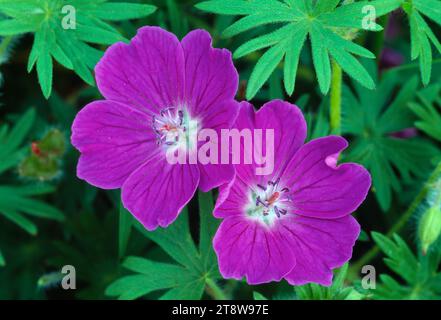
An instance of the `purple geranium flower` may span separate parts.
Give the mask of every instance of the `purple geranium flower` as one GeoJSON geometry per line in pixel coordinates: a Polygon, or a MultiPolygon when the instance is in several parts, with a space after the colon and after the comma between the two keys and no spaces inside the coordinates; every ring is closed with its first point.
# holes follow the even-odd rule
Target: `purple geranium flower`
{"type": "Polygon", "coordinates": [[[256,284],[285,279],[292,285],[300,285],[311,282],[327,285],[332,284],[332,269],[342,266],[352,255],[352,249],[360,231],[360,226],[350,214],[364,201],[371,184],[370,174],[361,165],[350,163],[337,165],[337,160],[340,152],[347,147],[347,142],[343,137],[331,136],[317,139],[305,144],[306,124],[303,115],[297,107],[283,101],[271,101],[255,113],[252,105],[243,102],[236,123],[237,129],[241,130],[245,128],[274,129],[274,170],[271,175],[261,176],[255,174],[256,165],[236,165],[236,176],[232,182],[220,188],[220,193],[215,209],[215,216],[224,219],[214,239],[214,247],[217,254],[221,273],[226,278],[240,279],[245,276],[249,284],[256,284]]]}
{"type": "Polygon", "coordinates": [[[118,43],[110,47],[95,69],[98,88],[107,100],[93,102],[80,111],[73,124],[72,144],[81,152],[77,170],[77,176],[95,186],[105,189],[122,188],[122,200],[125,207],[149,230],[167,226],[174,221],[181,210],[190,200],[199,186],[204,192],[232,180],[234,169],[232,165],[220,165],[181,164],[171,164],[166,157],[166,152],[186,147],[186,157],[195,152],[197,147],[189,141],[189,132],[208,128],[218,131],[232,126],[240,106],[234,100],[238,85],[238,76],[229,51],[212,48],[210,35],[205,31],[197,30],[190,33],[180,42],[174,35],[157,27],[143,27],[129,44],[118,43]]]}

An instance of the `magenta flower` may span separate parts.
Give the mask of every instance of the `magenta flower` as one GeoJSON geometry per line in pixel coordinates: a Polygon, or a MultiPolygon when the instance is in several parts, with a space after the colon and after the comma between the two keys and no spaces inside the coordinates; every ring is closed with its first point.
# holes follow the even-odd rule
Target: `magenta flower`
{"type": "Polygon", "coordinates": [[[234,175],[234,166],[221,165],[179,164],[170,164],[165,153],[189,146],[186,150],[188,156],[196,151],[197,145],[189,143],[189,130],[213,129],[217,131],[231,127],[238,112],[238,104],[234,100],[238,84],[238,75],[233,65],[230,51],[212,48],[210,34],[201,30],[193,31],[180,42],[174,35],[157,27],[143,27],[129,44],[118,43],[110,47],[95,69],[98,88],[106,100],[93,102],[80,111],[73,124],[72,144],[81,152],[77,170],[78,177],[95,186],[105,189],[122,189],[122,200],[125,207],[149,230],[167,226],[174,221],[181,210],[190,200],[199,186],[204,192],[231,180],[234,175]]]}
{"type": "Polygon", "coordinates": [[[306,124],[301,112],[297,107],[283,101],[271,101],[255,113],[252,105],[243,102],[235,126],[240,130],[245,128],[274,129],[274,171],[272,175],[260,176],[255,174],[256,165],[236,165],[236,176],[232,182],[220,188],[220,193],[214,212],[215,216],[224,219],[214,239],[214,247],[218,257],[220,270],[225,278],[241,279],[245,276],[249,284],[257,284],[280,280],[284,277],[291,285],[300,285],[311,282],[327,285],[332,284],[332,269],[342,266],[352,255],[352,249],[360,231],[360,226],[350,214],[364,201],[371,184],[370,174],[361,165],[350,163],[337,165],[338,154],[348,146],[344,138],[333,136],[317,139],[305,144],[306,124]]]}

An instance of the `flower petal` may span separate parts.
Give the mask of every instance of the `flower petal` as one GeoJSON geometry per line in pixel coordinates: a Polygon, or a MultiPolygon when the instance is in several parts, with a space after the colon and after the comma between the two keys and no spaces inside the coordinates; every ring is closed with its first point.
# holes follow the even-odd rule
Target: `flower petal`
{"type": "Polygon", "coordinates": [[[217,199],[213,214],[217,218],[225,218],[238,215],[244,216],[244,211],[248,201],[248,193],[249,187],[236,175],[234,179],[227,184],[225,184],[219,187],[219,195],[217,199]]]}
{"type": "Polygon", "coordinates": [[[347,147],[347,143],[344,138],[336,136],[331,136],[311,141],[302,147],[296,154],[286,169],[283,180],[290,190],[295,214],[325,219],[339,218],[354,212],[367,196],[371,183],[371,179],[367,170],[360,165],[352,163],[346,163],[336,166],[337,159],[341,151],[347,147]]]}
{"type": "MultiPolygon", "coordinates": [[[[189,33],[182,41],[185,58],[185,75],[186,87],[185,95],[190,114],[201,122],[202,129],[212,129],[216,131],[219,138],[222,129],[229,129],[233,124],[238,112],[238,104],[234,99],[238,86],[238,74],[233,64],[231,53],[225,49],[216,49],[212,47],[212,40],[210,34],[203,30],[196,30],[189,33]]],[[[221,144],[218,142],[218,155],[217,164],[199,164],[201,176],[200,185],[201,190],[205,192],[230,181],[234,175],[234,169],[231,164],[225,165],[221,164],[221,144]]]]}
{"type": "MultiPolygon", "coordinates": [[[[271,177],[278,177],[283,174],[283,172],[289,161],[304,143],[307,133],[307,128],[305,119],[300,109],[296,106],[281,100],[273,100],[262,107],[256,114],[256,128],[269,129],[274,129],[274,152],[275,157],[274,167],[274,171],[271,177]]],[[[266,154],[266,148],[264,148],[263,154],[266,154]]]]}
{"type": "Polygon", "coordinates": [[[111,189],[120,188],[129,175],[151,157],[156,149],[154,134],[149,125],[151,121],[147,115],[135,109],[117,102],[105,101],[97,101],[88,105],[79,112],[74,121],[72,128],[71,142],[81,153],[77,169],[77,176],[95,186],[105,189],[111,189]]]}
{"type": "MultiPolygon", "coordinates": [[[[213,146],[217,151],[217,156],[209,157],[213,160],[206,164],[199,163],[199,167],[201,176],[200,183],[200,187],[202,191],[206,192],[221,185],[229,182],[233,179],[235,172],[233,164],[222,164],[222,152],[230,153],[229,148],[225,149],[221,141],[222,130],[231,128],[237,116],[239,109],[239,104],[235,101],[228,101],[218,105],[217,109],[212,111],[204,116],[203,122],[208,125],[211,132],[216,134],[217,146],[213,146]]],[[[208,142],[204,141],[199,143],[199,148],[208,142]]],[[[214,138],[211,136],[210,140],[214,138]]]]}
{"type": "MultiPolygon", "coordinates": [[[[199,116],[212,114],[217,112],[219,104],[228,101],[233,101],[238,87],[238,74],[233,64],[231,53],[225,49],[214,49],[212,46],[212,40],[210,34],[203,30],[196,30],[189,33],[182,41],[182,45],[185,57],[185,79],[186,83],[185,92],[186,101],[189,105],[190,112],[192,116],[199,116]]],[[[209,125],[203,124],[204,127],[212,127],[209,125]]]]}
{"type": "Polygon", "coordinates": [[[95,70],[98,88],[106,99],[122,102],[145,112],[152,112],[156,113],[160,110],[169,107],[175,106],[183,102],[184,86],[184,56],[182,47],[176,36],[158,27],[142,27],[129,44],[117,43],[111,46],[97,65],[95,70]]]}
{"type": "Polygon", "coordinates": [[[347,216],[339,219],[329,220],[310,218],[299,216],[291,216],[281,220],[281,230],[290,246],[294,252],[297,263],[293,269],[285,278],[291,285],[301,285],[312,282],[327,286],[331,285],[333,274],[332,269],[340,267],[351,258],[354,244],[360,233],[360,227],[356,220],[351,216],[347,216]]]}
{"type": "MultiPolygon", "coordinates": [[[[243,164],[236,166],[237,174],[241,176],[244,181],[254,184],[256,180],[260,182],[267,182],[281,176],[289,161],[303,144],[307,134],[306,122],[300,109],[294,105],[280,100],[274,100],[264,105],[259,111],[254,114],[252,105],[246,103],[242,103],[240,112],[235,125],[240,130],[249,128],[250,129],[274,130],[274,143],[270,145],[273,149],[274,158],[272,162],[274,170],[267,174],[256,178],[255,168],[259,167],[255,162],[252,166],[243,164]]],[[[268,146],[265,142],[265,131],[262,138],[263,155],[271,154],[271,152],[267,152],[268,146]]],[[[251,146],[242,144],[242,148],[250,149],[251,146]]],[[[265,166],[270,167],[270,162],[267,162],[265,166]]],[[[253,148],[257,142],[253,140],[253,148]]],[[[253,149],[247,151],[253,153],[253,149]]]]}
{"type": "Polygon", "coordinates": [[[161,154],[156,157],[151,159],[132,174],[127,180],[122,187],[122,200],[125,208],[131,212],[144,226],[148,230],[154,230],[159,226],[166,227],[173,222],[184,207],[192,198],[197,188],[199,181],[199,170],[197,165],[183,164],[169,164],[166,159],[165,155],[161,154]]]}
{"type": "Polygon", "coordinates": [[[199,188],[204,192],[207,192],[226,183],[227,183],[233,179],[235,174],[234,167],[232,164],[225,164],[227,165],[219,164],[207,164],[205,165],[199,164],[200,178],[199,188]]]}
{"type": "Polygon", "coordinates": [[[281,235],[276,231],[268,229],[259,223],[242,217],[232,217],[224,220],[220,226],[214,238],[214,248],[218,257],[220,271],[224,278],[231,278],[240,280],[245,276],[249,284],[258,284],[273,281],[279,281],[288,273],[292,270],[295,265],[295,259],[290,249],[282,239],[281,235]]]}

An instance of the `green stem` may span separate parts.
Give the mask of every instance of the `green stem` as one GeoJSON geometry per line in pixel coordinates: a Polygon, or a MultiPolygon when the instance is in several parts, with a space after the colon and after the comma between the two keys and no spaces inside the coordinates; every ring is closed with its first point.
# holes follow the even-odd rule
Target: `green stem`
{"type": "Polygon", "coordinates": [[[206,280],[206,287],[207,293],[211,296],[216,300],[229,300],[223,291],[218,285],[215,281],[210,278],[207,277],[206,280]]]}
{"type": "MultiPolygon", "coordinates": [[[[399,232],[407,223],[410,217],[412,216],[416,209],[426,197],[428,193],[432,186],[441,175],[441,162],[439,162],[437,166],[420,192],[414,200],[408,209],[391,229],[387,232],[386,236],[390,237],[394,234],[399,232]]],[[[366,265],[377,256],[380,251],[379,247],[375,245],[355,263],[351,266],[348,275],[348,279],[352,280],[358,277],[360,271],[363,266],[366,265]]]]}
{"type": "Polygon", "coordinates": [[[341,132],[341,105],[342,97],[341,99],[342,93],[342,69],[333,59],[332,64],[332,78],[330,98],[330,121],[332,133],[339,135],[341,132]]]}

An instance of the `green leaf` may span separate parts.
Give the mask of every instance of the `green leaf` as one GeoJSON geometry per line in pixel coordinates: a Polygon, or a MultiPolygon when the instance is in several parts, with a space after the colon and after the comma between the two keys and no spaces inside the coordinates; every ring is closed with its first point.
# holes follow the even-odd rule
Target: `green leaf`
{"type": "Polygon", "coordinates": [[[317,14],[325,13],[331,11],[332,11],[339,5],[340,1],[341,0],[318,0],[315,7],[314,8],[314,13],[317,14]]]}
{"type": "Polygon", "coordinates": [[[395,273],[401,277],[402,281],[398,282],[389,275],[384,274],[380,275],[381,284],[377,284],[376,289],[371,291],[375,299],[400,299],[405,300],[424,299],[438,299],[441,292],[441,287],[434,285],[440,277],[439,269],[440,257],[439,252],[433,251],[424,256],[420,254],[417,258],[403,239],[397,235],[393,235],[393,240],[379,233],[373,232],[372,237],[386,256],[384,260],[385,264],[395,273]]]}
{"type": "Polygon", "coordinates": [[[16,123],[12,130],[9,133],[6,126],[0,126],[3,130],[5,138],[0,139],[0,157],[2,160],[0,163],[0,173],[1,173],[13,166],[17,164],[22,156],[23,150],[19,148],[28,134],[32,127],[34,123],[35,119],[35,111],[32,107],[23,115],[20,118],[16,123]]]}
{"type": "Polygon", "coordinates": [[[159,228],[152,232],[146,231],[140,224],[136,224],[137,228],[147,237],[156,243],[171,257],[182,265],[195,268],[199,268],[199,253],[192,239],[188,223],[188,216],[187,209],[183,209],[185,210],[181,213],[176,221],[166,229],[159,228]]]}
{"type": "Polygon", "coordinates": [[[117,296],[121,299],[135,299],[146,295],[154,291],[165,289],[169,290],[159,299],[201,299],[206,283],[206,279],[213,281],[220,277],[217,266],[217,262],[212,245],[212,239],[219,223],[211,214],[214,205],[211,193],[204,193],[200,192],[198,197],[199,201],[200,225],[200,240],[198,249],[191,237],[188,221],[188,214],[186,209],[181,213],[176,221],[166,229],[158,229],[153,232],[146,231],[141,224],[135,222],[135,227],[147,237],[158,244],[177,264],[166,264],[146,259],[130,257],[122,265],[136,274],[120,278],[108,287],[106,294],[113,296],[117,296]]]}
{"type": "Polygon", "coordinates": [[[36,235],[37,233],[37,229],[36,225],[22,215],[15,211],[6,209],[4,208],[0,208],[1,212],[3,215],[5,217],[16,224],[21,228],[27,232],[32,235],[36,235]]]}
{"type": "Polygon", "coordinates": [[[284,47],[283,41],[281,43],[273,47],[266,52],[258,62],[255,67],[250,77],[247,89],[246,96],[248,100],[251,100],[267,80],[276,68],[283,58],[284,54],[283,46],[284,47]]]}
{"type": "Polygon", "coordinates": [[[437,23],[441,25],[441,4],[439,1],[435,0],[413,0],[413,4],[417,10],[431,19],[437,23]]]}
{"type": "Polygon", "coordinates": [[[410,102],[409,105],[410,109],[416,114],[419,120],[415,122],[415,126],[428,135],[437,140],[441,142],[441,94],[441,84],[435,84],[430,86],[418,93],[418,99],[420,103],[414,102],[410,102]]]}
{"type": "Polygon", "coordinates": [[[160,300],[199,300],[203,293],[205,287],[205,283],[203,281],[199,281],[195,280],[196,281],[189,282],[184,285],[174,288],[168,291],[162,296],[161,295],[160,300]]]}
{"type": "Polygon", "coordinates": [[[301,300],[360,300],[364,298],[364,295],[355,290],[353,287],[345,287],[344,284],[347,275],[348,267],[347,263],[340,268],[334,271],[334,277],[332,285],[329,287],[325,287],[314,283],[301,286],[296,286],[295,290],[297,297],[301,300]]]}
{"type": "MultiPolygon", "coordinates": [[[[113,296],[117,296],[121,300],[133,300],[141,297],[153,291],[170,288],[176,285],[179,279],[179,273],[176,278],[170,278],[171,274],[159,273],[163,277],[152,277],[144,275],[139,275],[127,276],[120,279],[111,284],[106,290],[106,295],[113,296]]],[[[163,264],[161,264],[157,267],[152,269],[152,271],[162,271],[163,264]]],[[[168,267],[164,269],[170,271],[168,267]]]]}
{"type": "Polygon", "coordinates": [[[312,53],[313,61],[321,92],[325,94],[329,91],[331,80],[331,66],[329,58],[328,51],[326,45],[326,41],[322,34],[320,33],[319,28],[315,28],[310,32],[312,53]]]}
{"type": "Polygon", "coordinates": [[[9,19],[7,20],[0,21],[0,36],[8,36],[26,33],[35,31],[36,26],[31,23],[26,21],[22,21],[18,20],[9,19]]]}
{"type": "Polygon", "coordinates": [[[3,150],[10,150],[15,149],[22,143],[32,127],[35,120],[36,113],[34,108],[30,108],[24,115],[20,117],[20,118],[16,123],[14,127],[10,132],[7,139],[7,143],[8,149],[2,149],[3,153],[1,153],[2,157],[7,152],[3,150]]]}
{"type": "Polygon", "coordinates": [[[253,299],[257,301],[258,300],[268,300],[267,298],[262,295],[262,294],[256,291],[254,291],[253,294],[253,299]]]}
{"type": "MultiPolygon", "coordinates": [[[[373,181],[373,190],[382,210],[386,211],[390,208],[393,192],[400,193],[404,185],[415,184],[421,178],[425,177],[431,170],[432,165],[431,160],[440,154],[439,149],[429,141],[418,137],[403,139],[396,138],[395,134],[413,126],[415,118],[407,103],[414,100],[419,88],[417,78],[412,78],[403,84],[398,73],[390,73],[383,76],[376,91],[368,90],[356,82],[353,82],[354,91],[347,86],[343,86],[342,105],[342,132],[354,137],[346,156],[345,161],[354,161],[362,164],[370,171],[373,181]]],[[[366,69],[370,70],[371,77],[376,80],[375,64],[366,62],[366,69]]]]}
{"type": "Polygon", "coordinates": [[[78,40],[90,43],[109,45],[121,41],[127,40],[119,34],[97,27],[93,26],[86,26],[86,25],[78,28],[75,33],[78,40]]]}
{"type": "Polygon", "coordinates": [[[441,5],[439,1],[431,0],[417,0],[410,3],[406,2],[403,5],[404,10],[407,14],[410,22],[411,50],[411,56],[412,60],[419,58],[421,76],[423,84],[427,85],[430,81],[432,70],[432,55],[433,57],[430,41],[434,44],[438,51],[441,53],[441,45],[434,33],[425,21],[422,15],[425,15],[440,25],[441,25],[441,5]]]}
{"type": "Polygon", "coordinates": [[[90,10],[90,14],[94,17],[104,20],[113,21],[117,21],[133,19],[138,19],[150,15],[156,11],[156,7],[152,5],[131,3],[110,3],[106,2],[94,9],[90,10]]]}
{"type": "Polygon", "coordinates": [[[304,42],[308,32],[306,28],[300,28],[300,25],[295,31],[290,39],[289,38],[290,44],[286,52],[285,58],[284,77],[285,90],[289,95],[293,94],[295,87],[296,76],[299,62],[302,45],[297,45],[304,42]]]}
{"type": "MultiPolygon", "coordinates": [[[[37,234],[37,226],[22,214],[24,214],[48,219],[52,219],[60,221],[64,219],[64,215],[57,209],[41,201],[32,198],[32,196],[38,196],[52,192],[55,188],[42,184],[38,185],[27,185],[23,186],[5,185],[0,185],[0,213],[8,219],[12,221],[29,233],[33,235],[37,234]]],[[[0,126],[0,158],[2,158],[0,165],[0,173],[18,164],[21,160],[24,153],[24,149],[21,145],[31,129],[35,120],[35,110],[31,107],[27,112],[18,119],[14,127],[9,131],[6,125],[0,126]]]]}
{"type": "Polygon", "coordinates": [[[64,13],[62,9],[66,3],[62,1],[43,0],[33,1],[22,1],[18,3],[14,0],[2,0],[0,4],[0,14],[6,15],[6,19],[0,20],[0,36],[17,35],[30,32],[34,33],[34,44],[30,53],[27,68],[30,73],[36,63],[38,78],[43,94],[47,99],[51,94],[53,79],[53,58],[66,68],[71,69],[88,84],[94,85],[94,80],[91,72],[102,55],[102,51],[91,47],[86,43],[109,45],[126,40],[115,28],[103,21],[118,21],[142,18],[154,12],[156,8],[152,5],[120,2],[73,0],[68,3],[76,10],[75,23],[69,19],[69,13],[64,13]],[[70,23],[66,28],[66,22],[70,23]]]}
{"type": "Polygon", "coordinates": [[[55,220],[61,221],[64,219],[64,215],[57,209],[41,201],[27,197],[35,195],[42,195],[41,190],[39,186],[27,188],[27,193],[20,194],[22,187],[8,186],[0,186],[0,212],[7,211],[13,211],[22,212],[36,217],[55,220]]]}
{"type": "MultiPolygon", "coordinates": [[[[347,74],[358,81],[364,86],[371,89],[376,86],[369,74],[353,55],[357,55],[365,57],[374,58],[373,54],[366,49],[346,39],[350,38],[349,33],[355,33],[355,29],[362,29],[362,23],[366,15],[362,9],[367,5],[373,5],[377,10],[377,17],[386,14],[400,6],[401,2],[397,0],[367,2],[343,3],[339,6],[340,1],[334,0],[316,1],[314,7],[311,2],[300,0],[285,1],[271,0],[213,0],[201,2],[195,6],[199,9],[217,14],[242,16],[224,31],[224,36],[232,37],[255,28],[270,25],[278,26],[261,30],[272,30],[246,42],[239,47],[234,54],[234,58],[239,58],[258,50],[269,48],[259,59],[253,70],[248,85],[246,98],[249,100],[255,97],[258,92],[283,60],[285,90],[289,95],[293,94],[300,54],[307,38],[311,41],[313,62],[321,92],[326,95],[330,89],[331,73],[331,65],[330,61],[331,55],[347,74]]],[[[383,29],[376,24],[374,31],[383,29]]]]}
{"type": "Polygon", "coordinates": [[[39,82],[43,92],[44,98],[48,99],[51,94],[52,88],[52,76],[53,70],[52,59],[49,53],[47,52],[43,52],[37,61],[37,70],[39,82]]]}

